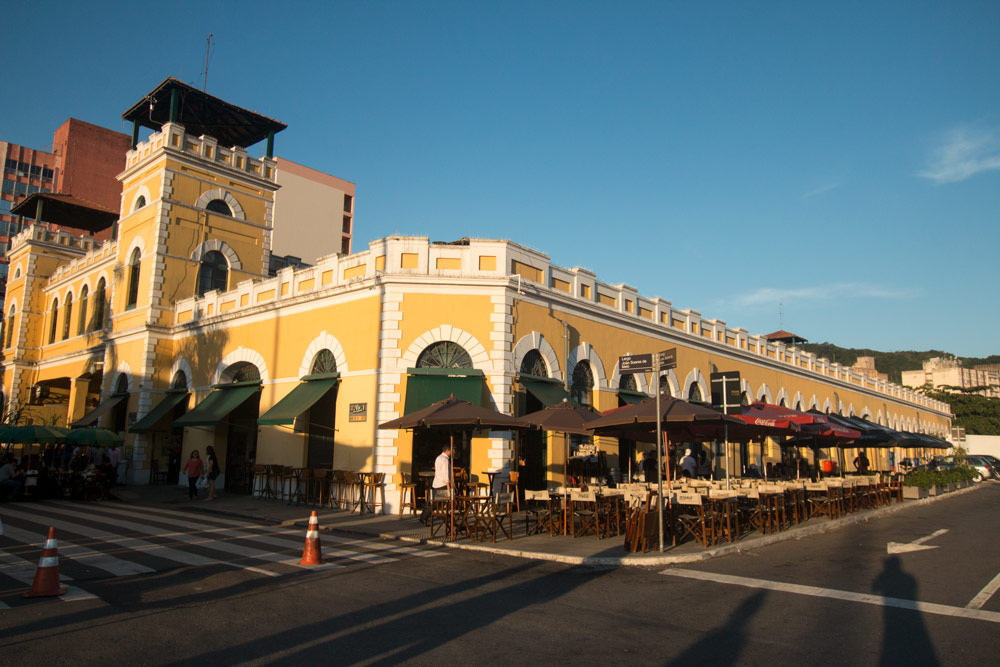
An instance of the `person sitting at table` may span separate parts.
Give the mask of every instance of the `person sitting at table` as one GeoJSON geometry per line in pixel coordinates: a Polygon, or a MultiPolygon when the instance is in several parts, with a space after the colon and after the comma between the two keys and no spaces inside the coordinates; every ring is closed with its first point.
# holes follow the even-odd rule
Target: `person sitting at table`
{"type": "Polygon", "coordinates": [[[648,483],[658,481],[656,453],[654,448],[645,452],[642,464],[642,468],[645,482],[648,483]]]}
{"type": "Polygon", "coordinates": [[[697,468],[697,464],[692,454],[692,450],[688,448],[689,449],[685,449],[685,455],[681,458],[680,465],[682,477],[693,478],[696,476],[697,468]]]}
{"type": "Polygon", "coordinates": [[[24,473],[17,468],[12,457],[9,455],[4,458],[4,465],[0,467],[0,500],[15,499],[20,496],[24,488],[24,473]]]}
{"type": "Polygon", "coordinates": [[[435,473],[432,481],[430,497],[425,504],[419,519],[422,524],[428,525],[431,515],[433,502],[435,501],[436,492],[445,489],[451,490],[451,445],[447,443],[442,446],[442,452],[435,460],[435,473]]]}

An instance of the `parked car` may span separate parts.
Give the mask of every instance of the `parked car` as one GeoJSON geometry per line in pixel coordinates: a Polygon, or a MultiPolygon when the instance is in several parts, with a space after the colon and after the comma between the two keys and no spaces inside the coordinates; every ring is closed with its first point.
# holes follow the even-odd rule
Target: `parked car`
{"type": "Polygon", "coordinates": [[[1000,474],[997,469],[985,456],[977,455],[966,455],[966,464],[976,469],[978,476],[973,480],[976,482],[981,482],[988,479],[997,479],[1000,474]]]}

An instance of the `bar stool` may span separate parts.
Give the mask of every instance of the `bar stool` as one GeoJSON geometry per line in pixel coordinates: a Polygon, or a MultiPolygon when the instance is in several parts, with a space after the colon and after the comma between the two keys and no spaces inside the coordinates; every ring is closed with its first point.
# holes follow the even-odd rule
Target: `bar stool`
{"type": "Polygon", "coordinates": [[[384,473],[378,472],[368,474],[361,491],[363,498],[370,497],[370,502],[367,503],[373,514],[376,514],[376,505],[380,505],[382,509],[382,514],[385,515],[385,500],[384,473]],[[379,493],[381,494],[381,500],[376,499],[379,493]]]}
{"type": "Polygon", "coordinates": [[[309,501],[315,505],[323,506],[329,502],[330,482],[330,475],[331,471],[326,469],[317,469],[312,471],[312,482],[309,491],[309,501]]]}
{"type": "Polygon", "coordinates": [[[270,467],[263,464],[255,464],[253,471],[253,488],[257,493],[257,497],[262,498],[273,497],[273,490],[270,484],[270,467]]]}
{"type": "Polygon", "coordinates": [[[518,488],[519,472],[515,471],[510,471],[508,480],[502,482],[503,491],[512,493],[513,503],[516,506],[517,512],[520,512],[520,508],[518,488]]]}
{"type": "Polygon", "coordinates": [[[401,517],[403,512],[403,508],[406,507],[410,509],[411,515],[415,515],[417,512],[415,496],[416,483],[408,482],[406,473],[397,473],[395,482],[397,487],[400,491],[399,510],[399,516],[401,517]],[[409,499],[407,502],[407,492],[409,492],[409,499]]]}
{"type": "Polygon", "coordinates": [[[360,500],[360,494],[364,491],[357,473],[352,471],[343,471],[343,484],[339,504],[342,509],[353,511],[354,507],[360,500]]]}

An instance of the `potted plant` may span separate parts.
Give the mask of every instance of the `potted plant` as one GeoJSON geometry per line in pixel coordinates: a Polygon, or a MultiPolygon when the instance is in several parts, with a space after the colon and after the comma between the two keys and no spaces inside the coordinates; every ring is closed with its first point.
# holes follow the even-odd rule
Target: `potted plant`
{"type": "Polygon", "coordinates": [[[934,487],[934,473],[924,470],[916,470],[906,475],[903,484],[903,495],[904,499],[918,499],[928,497],[931,493],[931,488],[934,487]]]}

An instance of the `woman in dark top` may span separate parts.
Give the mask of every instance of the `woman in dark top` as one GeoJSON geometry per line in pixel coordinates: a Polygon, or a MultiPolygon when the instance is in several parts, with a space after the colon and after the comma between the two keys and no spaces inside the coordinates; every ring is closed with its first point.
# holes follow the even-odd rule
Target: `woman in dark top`
{"type": "Polygon", "coordinates": [[[208,491],[208,496],[205,500],[211,500],[216,497],[215,490],[215,481],[221,472],[216,454],[212,446],[207,446],[206,448],[208,491]]]}

